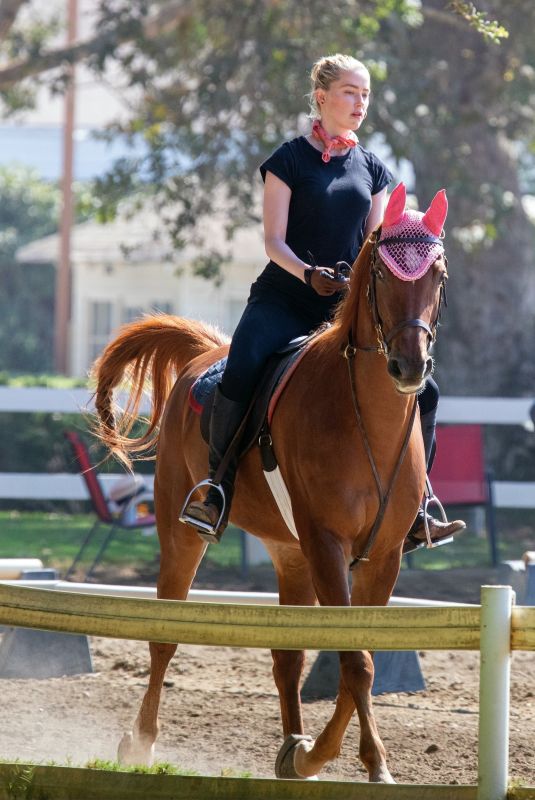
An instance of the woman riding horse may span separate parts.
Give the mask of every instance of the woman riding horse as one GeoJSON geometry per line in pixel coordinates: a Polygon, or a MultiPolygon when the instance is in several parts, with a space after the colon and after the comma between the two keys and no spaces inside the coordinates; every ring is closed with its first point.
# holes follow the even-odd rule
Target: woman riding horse
{"type": "MultiPolygon", "coordinates": [[[[271,432],[280,469],[289,491],[298,539],[294,538],[274,501],[263,473],[258,448],[251,448],[243,457],[237,479],[231,520],[264,541],[276,570],[281,605],[373,606],[387,604],[398,576],[405,534],[415,517],[424,490],[426,471],[421,432],[414,424],[417,408],[416,394],[422,389],[433,364],[428,350],[435,337],[448,272],[441,235],[447,209],[444,191],[438,193],[426,213],[405,210],[405,190],[402,184],[391,194],[382,227],[366,239],[353,270],[350,288],[331,325],[315,335],[281,395],[271,421],[271,432]],[[350,588],[347,571],[353,568],[350,588]]],[[[178,518],[183,499],[205,472],[207,456],[198,421],[189,401],[192,386],[205,371],[228,353],[228,343],[216,330],[192,320],[158,314],[128,324],[106,348],[95,368],[97,381],[96,406],[100,421],[100,437],[113,453],[127,463],[130,455],[157,449],[155,477],[155,509],[160,547],[159,598],[185,601],[207,544],[178,518]],[[152,408],[147,430],[136,438],[130,437],[148,378],[152,384],[152,408]],[[130,375],[130,396],[122,417],[115,418],[113,392],[130,375]]],[[[316,775],[326,763],[338,756],[347,727],[356,709],[360,725],[359,754],[371,781],[392,782],[372,707],[373,661],[369,652],[340,652],[340,685],[333,716],[315,741],[304,734],[299,688],[305,658],[302,651],[273,650],[273,674],[279,694],[284,742],[277,757],[276,774],[280,777],[306,778],[316,775]]],[[[167,665],[177,649],[175,644],[150,642],[151,674],[133,729],[124,734],[119,746],[119,760],[130,764],[151,763],[158,728],[158,710],[167,665]]]]}
{"type": "MultiPolygon", "coordinates": [[[[341,55],[319,61],[313,71],[313,99],[321,120],[313,136],[288,141],[264,164],[266,243],[271,262],[252,289],[250,300],[235,337],[213,415],[210,469],[214,469],[237,426],[266,357],[292,337],[318,327],[338,306],[331,325],[317,333],[278,401],[271,428],[280,469],[289,490],[298,541],[292,535],[273,500],[264,477],[257,448],[251,448],[240,463],[231,520],[264,541],[277,572],[280,604],[341,606],[386,605],[398,576],[405,536],[415,518],[424,491],[427,460],[431,459],[437,394],[429,380],[432,364],[429,349],[435,336],[448,271],[441,236],[447,210],[445,192],[439,192],[425,213],[405,210],[405,188],[401,185],[391,194],[381,228],[362,240],[381,220],[389,175],[383,164],[351,136],[363,121],[369,100],[369,74],[360,63],[341,55]],[[359,252],[349,287],[336,277],[332,265],[341,259],[351,262],[359,252]],[[420,431],[414,427],[418,392],[426,452],[420,431]],[[309,263],[306,250],[311,250],[321,268],[309,263]],[[348,566],[355,567],[349,587],[348,566]]],[[[161,553],[158,598],[185,600],[207,545],[179,518],[184,498],[205,474],[207,454],[189,398],[192,385],[204,371],[228,353],[227,341],[216,331],[196,321],[161,315],[131,323],[107,346],[95,368],[101,440],[122,460],[157,447],[154,500],[161,553]],[[137,420],[145,382],[152,380],[152,410],[147,430],[136,439],[128,436],[137,420]],[[115,419],[112,394],[130,372],[131,392],[123,419],[115,419]]],[[[347,726],[356,710],[360,725],[359,753],[371,781],[392,782],[372,708],[373,661],[369,652],[340,652],[340,688],[332,717],[315,741],[305,735],[298,689],[305,659],[302,651],[273,650],[273,674],[279,694],[284,742],[275,766],[278,777],[311,778],[339,754],[347,726]]],[[[122,737],[118,758],[127,763],[150,763],[158,730],[158,709],[166,669],[177,645],[151,642],[151,676],[133,728],[122,737]]],[[[210,526],[221,508],[218,490],[188,511],[210,526]]],[[[435,540],[464,526],[460,521],[447,530],[432,522],[431,533],[435,540]]],[[[231,498],[236,463],[222,482],[227,500],[231,498]]]]}
{"type": "MultiPolygon", "coordinates": [[[[225,370],[215,395],[210,421],[209,478],[213,479],[239,428],[269,357],[292,339],[309,333],[328,321],[347,288],[345,280],[332,269],[337,262],[354,262],[365,238],[383,219],[387,188],[392,176],[380,159],[372,152],[361,146],[355,134],[366,118],[370,97],[370,75],[365,66],[352,57],[339,54],[317,60],[311,71],[311,110],[314,121],[311,134],[283,143],[259,169],[265,182],[264,199],[265,246],[270,262],[252,286],[248,304],[233,336],[225,370]]],[[[218,543],[228,520],[238,462],[238,448],[234,442],[220,486],[211,485],[204,500],[188,502],[180,519],[196,528],[202,539],[218,543]]],[[[439,394],[436,382],[429,376],[418,400],[428,471],[434,457],[436,416],[439,394]]],[[[436,543],[463,529],[466,525],[461,520],[445,523],[428,516],[427,524],[431,540],[436,543]]],[[[421,507],[404,544],[404,552],[410,552],[426,542],[424,511],[421,507]]]]}

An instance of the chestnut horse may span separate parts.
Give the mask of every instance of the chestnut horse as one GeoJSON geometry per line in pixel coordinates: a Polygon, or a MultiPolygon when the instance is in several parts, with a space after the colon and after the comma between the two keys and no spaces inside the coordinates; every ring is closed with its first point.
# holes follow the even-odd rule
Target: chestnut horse
{"type": "MultiPolygon", "coordinates": [[[[349,290],[331,325],[317,334],[281,396],[272,419],[272,435],[279,464],[290,494],[299,541],[293,537],[281,516],[263,475],[258,448],[250,449],[239,465],[231,522],[263,540],[276,570],[281,605],[386,605],[398,576],[404,538],[414,519],[424,491],[426,471],[420,425],[410,426],[416,397],[432,367],[429,349],[435,332],[446,275],[446,262],[442,254],[418,280],[400,280],[386,267],[377,250],[377,232],[366,241],[355,264],[349,290]],[[370,546],[370,535],[380,507],[376,480],[392,491],[378,532],[370,546]],[[351,374],[362,424],[357,425],[351,374]],[[347,567],[356,560],[350,591],[347,567]],[[369,548],[369,560],[359,558],[369,548]],[[349,336],[355,346],[347,350],[349,336]]],[[[179,512],[189,490],[206,476],[208,448],[201,438],[199,420],[188,404],[188,392],[199,374],[227,353],[228,341],[214,329],[195,321],[161,314],[125,326],[105,350],[95,368],[100,436],[113,453],[124,461],[157,445],[155,500],[161,555],[158,598],[185,600],[207,545],[187,526],[179,522],[179,512]],[[137,439],[130,436],[146,379],[152,382],[152,412],[146,432],[137,439]],[[113,392],[129,374],[131,382],[129,402],[121,418],[116,420],[112,406],[113,392]]],[[[315,741],[304,735],[298,687],[305,659],[302,651],[273,651],[273,674],[280,698],[285,758],[279,757],[278,776],[302,778],[315,776],[328,761],[337,757],[347,726],[356,708],[360,723],[360,756],[373,782],[393,782],[373,715],[371,692],[374,673],[372,656],[367,652],[340,652],[340,688],[332,718],[315,741]]],[[[118,757],[125,763],[150,763],[158,730],[158,709],[165,671],[177,645],[150,643],[151,668],[149,684],[132,731],[122,736],[118,757]]]]}

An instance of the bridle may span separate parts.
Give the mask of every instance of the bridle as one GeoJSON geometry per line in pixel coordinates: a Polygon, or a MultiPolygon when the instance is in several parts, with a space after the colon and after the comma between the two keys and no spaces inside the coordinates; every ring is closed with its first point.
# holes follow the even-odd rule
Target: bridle
{"type": "MultiPolygon", "coordinates": [[[[348,341],[341,353],[347,362],[352,400],[357,424],[377,488],[379,503],[378,512],[362,551],[351,560],[348,569],[353,570],[359,563],[369,561],[369,555],[380,529],[399,473],[409,444],[416,416],[417,404],[417,396],[415,395],[401,447],[387,486],[383,486],[364,424],[357,395],[355,361],[357,350],[373,351],[388,356],[390,346],[394,338],[405,328],[418,327],[426,331],[429,341],[429,348],[434,343],[443,305],[447,306],[446,287],[447,269],[441,281],[437,312],[431,325],[418,318],[406,320],[396,324],[386,335],[379,313],[377,300],[376,283],[379,274],[377,265],[380,228],[376,233],[373,244],[370,271],[370,279],[367,289],[367,296],[378,341],[378,346],[360,346],[354,343],[351,329],[348,335],[348,341]]],[[[420,243],[441,244],[441,238],[430,236],[397,236],[383,239],[380,244],[395,243],[420,243]]],[[[447,268],[447,260],[444,254],[445,263],[447,268]]]]}
{"type": "MultiPolygon", "coordinates": [[[[370,274],[370,280],[366,292],[374,326],[377,334],[378,347],[361,347],[357,345],[358,349],[371,350],[381,353],[387,357],[393,340],[405,328],[415,327],[424,329],[428,336],[429,348],[433,345],[436,339],[436,333],[440,318],[443,304],[447,308],[446,282],[447,278],[447,268],[441,281],[437,312],[434,319],[430,325],[420,318],[405,320],[395,325],[389,332],[385,333],[382,320],[380,316],[378,307],[376,282],[380,274],[377,263],[379,258],[378,249],[379,245],[399,243],[417,243],[442,244],[441,238],[433,236],[398,236],[386,238],[380,241],[380,228],[376,233],[372,248],[370,274]]],[[[444,260],[447,267],[447,259],[444,253],[444,260]]]]}

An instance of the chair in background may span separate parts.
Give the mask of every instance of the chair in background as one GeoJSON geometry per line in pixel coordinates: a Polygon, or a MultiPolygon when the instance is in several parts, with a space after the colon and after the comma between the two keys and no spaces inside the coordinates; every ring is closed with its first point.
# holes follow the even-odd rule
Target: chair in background
{"type": "Polygon", "coordinates": [[[433,489],[443,505],[468,506],[483,506],[486,512],[486,524],[492,565],[496,566],[498,562],[497,534],[491,475],[485,464],[484,452],[483,429],[481,425],[473,424],[461,424],[457,425],[437,425],[437,450],[430,477],[433,489]]]}
{"type": "Polygon", "coordinates": [[[69,579],[85,551],[98,532],[101,526],[107,526],[108,530],[91,565],[84,576],[84,581],[89,579],[117,531],[126,530],[130,531],[153,528],[156,522],[154,514],[139,515],[138,511],[141,504],[152,503],[153,495],[147,488],[141,475],[125,475],[125,480],[116,485],[107,498],[104,493],[94,466],[91,462],[87,446],[75,431],[65,431],[64,435],[72,447],[83,479],[86,485],[93,510],[98,518],[84,539],[79,550],[65,575],[65,579],[69,579]]]}

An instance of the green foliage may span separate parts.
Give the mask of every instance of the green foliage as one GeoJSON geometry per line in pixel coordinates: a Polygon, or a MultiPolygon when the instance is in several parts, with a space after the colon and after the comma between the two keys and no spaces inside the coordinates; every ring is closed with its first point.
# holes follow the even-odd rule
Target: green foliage
{"type": "MultiPolygon", "coordinates": [[[[383,21],[394,15],[401,21],[414,20],[414,4],[400,0],[367,0],[352,5],[345,2],[326,5],[316,0],[305,5],[286,0],[273,4],[260,4],[252,0],[242,0],[239,16],[232,0],[219,0],[215,14],[213,4],[203,0],[189,7],[190,13],[180,27],[165,32],[155,41],[139,38],[135,48],[114,53],[131,86],[141,89],[143,100],[129,119],[109,127],[108,137],[119,136],[131,143],[142,138],[146,146],[145,156],[118,160],[112,172],[96,180],[93,194],[99,218],[111,219],[127,194],[151,189],[174,246],[179,249],[192,242],[205,251],[193,265],[194,271],[209,278],[217,278],[226,262],[225,255],[211,252],[201,233],[201,220],[220,212],[226,219],[230,236],[235,228],[259,219],[257,163],[282,139],[296,131],[305,107],[306,77],[311,61],[326,52],[345,50],[374,59],[383,21]]],[[[143,2],[126,3],[116,0],[104,12],[100,24],[103,29],[117,19],[143,19],[147,9],[143,2]]]]}
{"type": "Polygon", "coordinates": [[[509,32],[500,23],[495,20],[487,20],[485,12],[479,12],[473,3],[462,0],[451,0],[450,4],[453,10],[469,23],[472,27],[490,41],[496,43],[500,43],[502,39],[508,38],[509,32]]]}
{"type": "MultiPolygon", "coordinates": [[[[144,153],[120,160],[113,171],[98,180],[92,197],[86,193],[80,206],[103,220],[111,220],[127,196],[137,203],[151,195],[175,249],[192,243],[200,254],[192,268],[213,280],[225,269],[226,260],[203,235],[203,221],[217,214],[224,218],[229,233],[260,218],[258,165],[281,140],[306,130],[307,75],[312,62],[325,53],[350,52],[370,65],[374,81],[374,98],[361,139],[366,146],[372,134],[379,132],[395,159],[410,161],[415,175],[415,189],[421,206],[427,204],[438,187],[447,186],[450,205],[447,247],[451,266],[450,305],[438,346],[441,376],[457,393],[488,394],[511,393],[510,372],[515,372],[514,393],[533,391],[535,372],[532,351],[535,323],[532,306],[534,231],[527,221],[521,201],[522,186],[533,186],[533,177],[521,184],[520,170],[534,173],[535,89],[535,5],[527,0],[509,4],[488,0],[481,7],[468,1],[358,0],[257,2],[242,0],[238,14],[234,0],[186,0],[175,23],[163,27],[157,36],[146,35],[144,26],[155,10],[170,6],[140,0],[110,0],[99,5],[96,33],[98,48],[86,62],[99,75],[112,61],[135,100],[127,117],[108,128],[107,137],[121,136],[130,144],[144,141],[144,153]],[[514,366],[505,376],[503,360],[496,356],[506,336],[515,341],[514,366]],[[129,37],[129,46],[117,46],[129,37]]],[[[13,247],[13,232],[0,230],[0,249],[13,247]]],[[[14,359],[12,342],[8,339],[5,351],[14,359]]],[[[20,81],[11,91],[23,90],[28,82],[20,81]]]]}
{"type": "Polygon", "coordinates": [[[54,284],[54,270],[52,265],[18,264],[15,257],[17,249],[32,240],[55,232],[59,211],[59,189],[40,180],[34,171],[24,167],[0,168],[0,282],[2,286],[0,297],[0,370],[38,371],[52,367],[54,284]]]}

